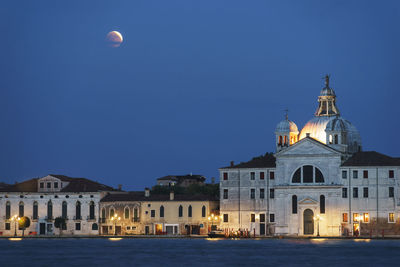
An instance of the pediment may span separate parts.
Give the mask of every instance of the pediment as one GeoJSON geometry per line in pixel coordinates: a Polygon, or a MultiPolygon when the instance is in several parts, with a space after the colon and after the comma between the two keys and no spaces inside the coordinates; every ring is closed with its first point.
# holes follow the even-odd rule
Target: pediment
{"type": "Polygon", "coordinates": [[[306,197],[306,198],[303,199],[298,202],[301,205],[315,205],[319,203],[315,200],[311,198],[306,197]]]}
{"type": "Polygon", "coordinates": [[[338,155],[342,154],[338,151],[322,143],[311,138],[305,138],[293,145],[277,153],[276,152],[276,156],[282,156],[303,155],[338,155]]]}

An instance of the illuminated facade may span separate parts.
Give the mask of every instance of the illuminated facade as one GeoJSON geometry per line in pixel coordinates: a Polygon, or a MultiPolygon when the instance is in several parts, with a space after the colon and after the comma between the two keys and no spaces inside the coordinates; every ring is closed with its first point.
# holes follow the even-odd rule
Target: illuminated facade
{"type": "Polygon", "coordinates": [[[355,127],[341,116],[336,104],[336,96],[334,90],[329,87],[329,76],[325,77],[325,85],[318,98],[318,107],[314,117],[303,127],[299,134],[295,123],[286,118],[278,124],[275,131],[276,137],[276,153],[254,158],[247,162],[220,168],[220,209],[224,219],[221,224],[221,228],[233,230],[246,230],[257,235],[311,235],[334,236],[360,234],[364,235],[381,234],[382,230],[389,234],[400,234],[399,218],[400,204],[399,194],[400,170],[400,159],[391,157],[375,152],[362,152],[360,135],[355,127]]]}

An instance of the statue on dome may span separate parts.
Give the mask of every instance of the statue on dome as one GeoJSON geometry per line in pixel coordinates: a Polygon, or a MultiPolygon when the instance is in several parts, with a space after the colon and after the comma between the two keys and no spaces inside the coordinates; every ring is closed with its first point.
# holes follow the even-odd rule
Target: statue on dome
{"type": "Polygon", "coordinates": [[[326,74],[325,77],[325,88],[329,88],[329,83],[330,75],[326,74]]]}

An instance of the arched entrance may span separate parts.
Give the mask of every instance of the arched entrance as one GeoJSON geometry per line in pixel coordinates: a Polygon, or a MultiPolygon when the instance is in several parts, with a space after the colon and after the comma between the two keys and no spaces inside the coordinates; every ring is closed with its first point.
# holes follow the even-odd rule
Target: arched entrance
{"type": "Polygon", "coordinates": [[[309,209],[305,209],[303,217],[304,217],[303,225],[304,223],[304,235],[313,235],[314,233],[314,228],[313,211],[309,209]]]}

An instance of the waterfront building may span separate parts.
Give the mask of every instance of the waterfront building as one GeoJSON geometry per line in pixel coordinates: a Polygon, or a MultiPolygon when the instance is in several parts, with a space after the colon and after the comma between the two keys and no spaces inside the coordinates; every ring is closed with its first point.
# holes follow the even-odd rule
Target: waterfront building
{"type": "Polygon", "coordinates": [[[157,185],[164,186],[175,186],[187,187],[193,184],[204,185],[204,183],[206,179],[203,175],[197,175],[189,174],[187,175],[168,175],[157,179],[157,185]]]}
{"type": "Polygon", "coordinates": [[[73,178],[62,175],[55,175],[51,174],[41,178],[35,178],[12,185],[7,185],[0,187],[0,234],[9,236],[22,234],[22,229],[18,229],[18,225],[16,218],[25,216],[29,217],[31,222],[30,227],[25,230],[26,235],[52,235],[59,234],[59,229],[55,229],[54,224],[55,218],[62,217],[66,220],[66,226],[62,231],[62,235],[98,235],[99,231],[98,218],[99,220],[99,200],[107,193],[115,190],[110,187],[85,178],[73,178]]]}
{"type": "Polygon", "coordinates": [[[101,219],[101,235],[114,235],[155,234],[159,235],[163,234],[176,235],[199,234],[207,234],[212,223],[217,223],[218,219],[216,218],[211,221],[207,218],[213,214],[218,215],[218,210],[219,202],[217,198],[207,195],[193,194],[175,194],[172,192],[169,194],[151,194],[149,188],[142,192],[123,192],[116,194],[109,194],[100,201],[101,219]]]}
{"type": "Polygon", "coordinates": [[[314,117],[299,132],[296,124],[287,118],[279,122],[275,130],[276,153],[257,157],[247,162],[220,168],[220,208],[223,219],[220,227],[232,230],[247,230],[258,235],[315,235],[334,236],[360,234],[366,235],[387,234],[400,234],[399,218],[400,204],[399,194],[400,174],[400,158],[395,158],[372,151],[363,152],[360,135],[355,126],[342,117],[337,106],[335,92],[329,85],[329,76],[325,76],[325,85],[318,98],[318,107],[314,117]]]}

